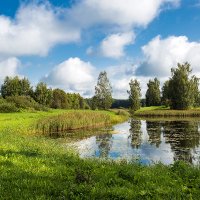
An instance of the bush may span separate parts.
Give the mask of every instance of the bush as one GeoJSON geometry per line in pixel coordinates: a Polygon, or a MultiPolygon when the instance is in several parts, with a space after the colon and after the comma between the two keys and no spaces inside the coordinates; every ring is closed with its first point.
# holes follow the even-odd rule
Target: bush
{"type": "Polygon", "coordinates": [[[0,100],[0,113],[6,113],[19,112],[19,110],[15,105],[14,103],[2,102],[4,101],[0,100]]]}
{"type": "Polygon", "coordinates": [[[34,100],[34,99],[29,96],[9,96],[11,97],[7,97],[6,100],[7,102],[12,103],[18,108],[21,109],[29,109],[46,111],[48,109],[45,106],[41,105],[34,100]]]}
{"type": "Polygon", "coordinates": [[[14,103],[17,108],[21,108],[24,109],[34,107],[35,103],[36,103],[31,97],[27,96],[9,96],[11,97],[6,97],[6,101],[10,103],[14,103]]]}
{"type": "Polygon", "coordinates": [[[5,103],[6,102],[4,98],[0,97],[0,104],[5,103]]]}

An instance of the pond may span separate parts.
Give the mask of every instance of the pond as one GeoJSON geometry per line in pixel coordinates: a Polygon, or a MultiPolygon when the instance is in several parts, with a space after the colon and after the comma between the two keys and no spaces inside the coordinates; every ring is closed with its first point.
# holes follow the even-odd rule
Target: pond
{"type": "Polygon", "coordinates": [[[101,134],[94,133],[94,135],[78,139],[73,144],[79,152],[80,157],[85,158],[92,157],[106,159],[115,159],[137,160],[144,164],[150,164],[160,162],[167,164],[171,164],[177,160],[183,160],[196,165],[200,163],[200,120],[174,119],[155,120],[149,119],[144,120],[130,119],[129,121],[113,126],[112,131],[103,130],[101,134]]]}

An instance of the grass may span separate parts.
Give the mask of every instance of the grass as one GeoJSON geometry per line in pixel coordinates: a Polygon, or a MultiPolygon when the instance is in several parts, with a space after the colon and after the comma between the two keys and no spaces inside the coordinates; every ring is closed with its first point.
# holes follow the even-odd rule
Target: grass
{"type": "Polygon", "coordinates": [[[180,162],[170,166],[165,166],[161,164],[157,164],[153,166],[143,166],[137,163],[127,163],[124,161],[118,162],[90,160],[83,160],[59,144],[57,140],[42,137],[24,136],[5,129],[0,135],[0,199],[65,199],[198,199],[200,195],[199,184],[200,186],[200,171],[199,169],[180,162]]]}
{"type": "Polygon", "coordinates": [[[38,122],[40,120],[44,120],[50,117],[50,118],[54,117],[56,118],[61,115],[68,115],[69,119],[75,113],[88,113],[88,115],[97,114],[97,115],[101,113],[102,114],[108,115],[111,121],[111,123],[118,123],[122,121],[127,119],[127,115],[125,118],[123,115],[119,115],[112,111],[85,111],[65,110],[57,110],[53,109],[47,112],[42,111],[32,112],[9,113],[0,113],[0,131],[7,128],[11,128],[15,130],[19,130],[20,131],[25,133],[23,134],[30,134],[31,130],[33,130],[38,122]]]}
{"type": "Polygon", "coordinates": [[[134,113],[135,116],[146,117],[200,117],[200,109],[198,108],[186,110],[170,110],[169,108],[162,106],[153,106],[151,107],[143,107],[139,110],[134,113]]]}
{"type": "MultiPolygon", "coordinates": [[[[144,166],[136,162],[128,163],[125,161],[116,162],[108,161],[103,161],[88,159],[85,160],[81,159],[68,148],[60,144],[59,140],[52,139],[47,137],[25,134],[29,129],[31,125],[44,117],[61,114],[64,111],[53,111],[50,113],[41,112],[33,113],[2,114],[0,116],[0,199],[10,199],[14,200],[29,199],[38,199],[42,200],[53,199],[129,199],[199,199],[200,193],[200,169],[181,162],[177,162],[173,165],[165,166],[159,163],[151,166],[144,166]]],[[[116,121],[115,116],[119,119],[117,115],[111,112],[106,112],[116,121]]]]}
{"type": "Polygon", "coordinates": [[[31,112],[27,112],[11,113],[0,113],[0,129],[2,129],[6,127],[7,126],[13,126],[13,127],[23,124],[21,123],[25,124],[26,128],[27,126],[31,126],[29,125],[36,120],[37,120],[44,117],[55,115],[63,113],[70,112],[65,110],[59,110],[53,109],[47,112],[41,111],[31,112]]]}
{"type": "Polygon", "coordinates": [[[85,111],[81,110],[83,111],[76,111],[59,114],[60,115],[48,117],[41,119],[37,122],[37,126],[36,131],[43,134],[44,135],[57,136],[67,131],[85,129],[89,130],[90,129],[94,129],[100,127],[105,127],[115,123],[118,123],[124,121],[129,118],[127,117],[129,116],[120,114],[121,112],[117,114],[114,113],[110,111],[93,111],[89,110],[85,111]]]}

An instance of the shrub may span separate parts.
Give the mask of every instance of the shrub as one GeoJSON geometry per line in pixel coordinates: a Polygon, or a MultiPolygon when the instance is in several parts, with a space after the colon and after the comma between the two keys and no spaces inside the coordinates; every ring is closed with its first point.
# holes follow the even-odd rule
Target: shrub
{"type": "Polygon", "coordinates": [[[6,100],[7,102],[14,103],[16,107],[24,109],[34,107],[35,103],[36,103],[31,97],[27,96],[9,96],[11,97],[7,97],[6,100]]]}
{"type": "Polygon", "coordinates": [[[14,103],[2,102],[4,101],[0,100],[0,113],[6,113],[19,112],[19,110],[15,105],[14,103]]]}
{"type": "Polygon", "coordinates": [[[18,108],[21,109],[27,109],[40,110],[45,111],[48,109],[45,106],[41,105],[34,100],[34,99],[29,96],[9,96],[11,97],[7,97],[6,100],[7,102],[12,103],[18,108]]]}

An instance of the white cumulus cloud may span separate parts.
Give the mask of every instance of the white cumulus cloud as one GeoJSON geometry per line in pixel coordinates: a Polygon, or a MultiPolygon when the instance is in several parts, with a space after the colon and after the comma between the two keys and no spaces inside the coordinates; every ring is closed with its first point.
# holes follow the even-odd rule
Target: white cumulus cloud
{"type": "Polygon", "coordinates": [[[137,74],[141,75],[165,77],[170,75],[170,70],[172,67],[176,67],[178,62],[180,63],[189,62],[194,72],[200,72],[200,43],[198,42],[190,42],[188,38],[185,36],[171,36],[167,38],[163,39],[159,36],[158,36],[153,39],[146,45],[142,47],[142,50],[144,54],[144,61],[140,66],[137,71],[137,74]]]}
{"type": "Polygon", "coordinates": [[[55,87],[59,87],[67,91],[68,92],[72,91],[74,92],[78,92],[84,95],[90,95],[93,90],[94,90],[94,86],[96,81],[94,77],[95,73],[95,69],[90,62],[85,62],[78,58],[69,58],[69,59],[63,62],[56,66],[55,67],[50,73],[43,78],[43,80],[51,86],[55,87]]]}
{"type": "Polygon", "coordinates": [[[90,26],[98,23],[101,24],[105,24],[105,23],[109,25],[114,24],[118,26],[125,27],[141,26],[145,26],[153,20],[159,13],[162,7],[167,4],[171,6],[177,6],[181,0],[139,0],[141,1],[135,0],[114,0],[110,1],[106,0],[82,0],[75,4],[72,8],[69,13],[77,23],[83,26],[90,26]]]}
{"type": "MultiPolygon", "coordinates": [[[[27,4],[22,4],[22,5],[17,12],[14,18],[11,18],[0,14],[0,55],[11,57],[12,56],[35,55],[44,56],[48,54],[49,50],[53,48],[56,44],[75,42],[80,40],[82,31],[90,28],[93,26],[102,25],[106,33],[109,33],[110,27],[112,30],[118,30],[113,33],[121,33],[121,35],[115,34],[105,39],[110,40],[114,37],[123,38],[124,36],[123,32],[127,32],[138,26],[146,26],[158,15],[163,6],[168,5],[172,6],[177,5],[180,0],[125,0],[115,0],[111,1],[105,0],[81,0],[75,2],[70,8],[58,8],[51,5],[46,1],[42,3],[37,3],[37,1],[27,4]]],[[[123,43],[122,47],[118,46],[118,55],[123,54],[123,43]]],[[[129,39],[124,45],[130,44],[129,39]]]]}
{"type": "Polygon", "coordinates": [[[2,82],[6,76],[14,76],[18,74],[17,71],[21,64],[19,60],[17,58],[13,57],[7,59],[6,60],[0,61],[0,83],[2,83],[2,82]]]}
{"type": "Polygon", "coordinates": [[[0,16],[0,55],[9,56],[34,55],[38,55],[43,56],[47,54],[51,48],[57,44],[62,43],[73,42],[79,40],[80,34],[79,30],[68,24],[66,20],[62,19],[62,12],[58,10],[54,7],[47,3],[40,4],[36,4],[32,3],[34,4],[22,5],[18,11],[14,19],[1,15],[0,16]]]}
{"type": "Polygon", "coordinates": [[[113,58],[119,58],[125,55],[125,54],[124,50],[125,46],[132,44],[134,39],[134,35],[133,32],[128,32],[126,33],[121,33],[123,34],[117,33],[119,34],[114,34],[110,35],[107,37],[102,41],[100,49],[103,56],[113,58]]]}
{"type": "Polygon", "coordinates": [[[135,37],[134,32],[135,28],[140,27],[145,27],[157,17],[162,10],[170,7],[174,7],[179,6],[180,0],[140,0],[114,0],[110,1],[106,0],[81,0],[76,3],[72,8],[68,10],[68,16],[72,19],[73,23],[77,25],[82,28],[88,28],[94,26],[102,26],[104,31],[108,36],[101,42],[100,47],[95,50],[93,47],[92,52],[90,48],[88,48],[86,53],[89,54],[97,52],[99,53],[99,48],[100,50],[100,54],[106,57],[115,58],[119,58],[125,55],[124,48],[129,45],[133,43],[135,37]],[[108,35],[108,33],[112,33],[112,35],[108,35]]]}

